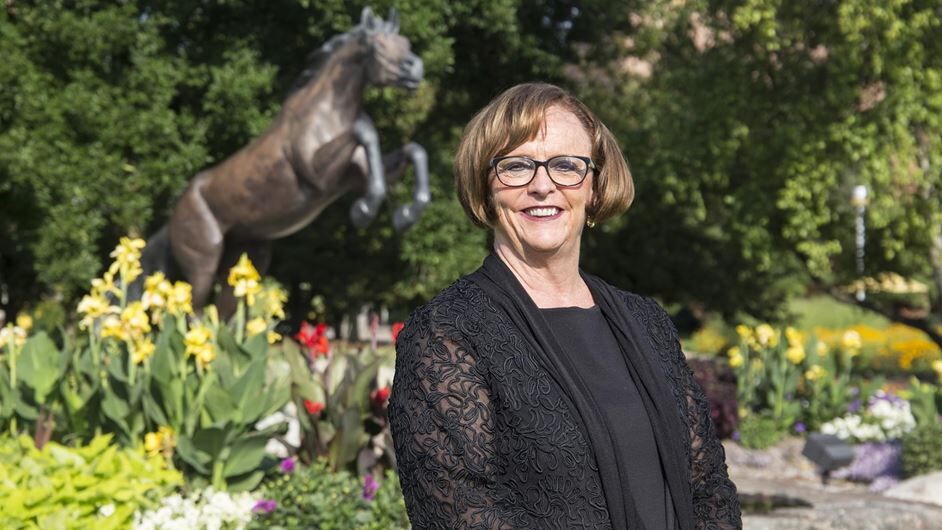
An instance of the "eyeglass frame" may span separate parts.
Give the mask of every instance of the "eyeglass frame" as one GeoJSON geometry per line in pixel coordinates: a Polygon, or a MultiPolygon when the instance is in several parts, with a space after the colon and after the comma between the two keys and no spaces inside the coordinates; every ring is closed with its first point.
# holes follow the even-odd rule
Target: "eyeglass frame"
{"type": "Polygon", "coordinates": [[[574,155],[557,155],[546,160],[542,161],[536,160],[526,156],[518,155],[510,155],[490,159],[490,167],[494,169],[495,175],[502,184],[511,188],[517,188],[524,187],[530,184],[535,177],[537,172],[540,167],[544,167],[548,177],[557,186],[568,188],[579,186],[583,183],[588,174],[589,170],[596,171],[596,166],[593,160],[589,157],[574,155]],[[572,184],[562,184],[553,179],[548,163],[554,159],[564,157],[582,159],[586,164],[586,170],[579,182],[572,184]],[[535,164],[532,175],[526,183],[514,185],[508,184],[501,179],[497,164],[501,161],[513,158],[521,158],[529,160],[535,164]]]}

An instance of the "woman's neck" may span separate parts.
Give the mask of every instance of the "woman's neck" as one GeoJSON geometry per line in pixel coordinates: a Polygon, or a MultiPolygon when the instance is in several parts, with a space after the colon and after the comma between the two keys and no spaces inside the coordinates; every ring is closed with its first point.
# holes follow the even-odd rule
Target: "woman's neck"
{"type": "Polygon", "coordinates": [[[532,255],[533,253],[527,255],[497,237],[494,244],[494,250],[497,255],[512,272],[524,288],[538,308],[568,307],[572,306],[588,308],[594,305],[592,295],[579,272],[579,252],[532,255]]]}

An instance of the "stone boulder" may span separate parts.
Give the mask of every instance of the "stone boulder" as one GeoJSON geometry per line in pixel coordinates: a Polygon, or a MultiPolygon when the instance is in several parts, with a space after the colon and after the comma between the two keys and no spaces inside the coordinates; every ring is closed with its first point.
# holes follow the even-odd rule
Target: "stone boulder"
{"type": "Polygon", "coordinates": [[[942,505],[942,471],[935,472],[917,476],[901,482],[885,491],[884,495],[890,497],[906,500],[927,503],[931,504],[942,505]]]}

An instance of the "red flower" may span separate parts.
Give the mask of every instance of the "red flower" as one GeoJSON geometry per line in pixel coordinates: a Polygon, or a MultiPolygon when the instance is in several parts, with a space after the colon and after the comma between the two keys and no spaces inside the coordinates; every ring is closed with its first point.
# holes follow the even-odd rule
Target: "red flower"
{"type": "Polygon", "coordinates": [[[389,386],[385,386],[375,390],[369,395],[373,404],[377,406],[381,406],[386,403],[390,395],[390,391],[391,391],[389,386]]]}
{"type": "Polygon", "coordinates": [[[304,405],[308,413],[313,416],[321,413],[324,408],[324,404],[320,402],[314,402],[308,399],[304,399],[304,405]]]}
{"type": "Polygon", "coordinates": [[[392,342],[395,343],[399,334],[404,327],[404,323],[400,322],[393,322],[391,332],[392,338],[392,342]]]}
{"type": "Polygon", "coordinates": [[[310,356],[315,358],[320,355],[327,356],[330,350],[330,346],[328,338],[326,337],[327,325],[323,323],[319,323],[316,327],[311,325],[306,321],[302,323],[301,330],[294,336],[300,343],[307,348],[310,356]]]}

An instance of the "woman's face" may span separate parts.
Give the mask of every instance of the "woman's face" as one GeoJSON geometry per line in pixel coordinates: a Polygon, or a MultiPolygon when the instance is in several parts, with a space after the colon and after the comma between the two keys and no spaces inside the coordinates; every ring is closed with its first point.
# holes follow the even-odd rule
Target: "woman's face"
{"type": "MultiPolygon", "coordinates": [[[[490,174],[491,200],[497,214],[497,223],[495,227],[495,243],[510,245],[520,256],[533,257],[573,252],[578,254],[582,230],[586,220],[586,207],[593,201],[593,170],[589,170],[581,184],[573,187],[559,187],[550,179],[545,167],[538,167],[535,177],[525,186],[512,188],[503,184],[492,169],[490,174]]],[[[540,130],[535,138],[513,149],[505,156],[526,156],[532,159],[544,161],[559,155],[591,156],[592,145],[590,137],[576,116],[562,107],[555,106],[547,109],[544,127],[540,130]]]]}

